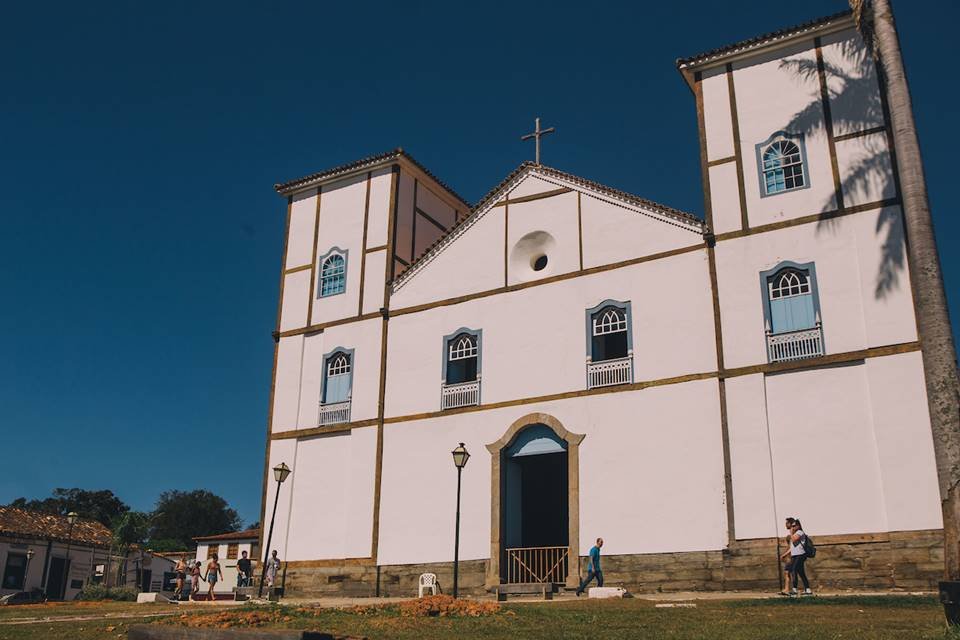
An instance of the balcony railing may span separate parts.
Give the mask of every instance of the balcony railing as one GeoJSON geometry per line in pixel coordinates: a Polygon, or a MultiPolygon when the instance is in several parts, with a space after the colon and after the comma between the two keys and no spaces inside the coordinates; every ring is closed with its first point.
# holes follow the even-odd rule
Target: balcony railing
{"type": "Polygon", "coordinates": [[[350,422],[351,400],[346,401],[326,404],[320,403],[319,422],[320,426],[344,423],[350,422]]]}
{"type": "Polygon", "coordinates": [[[816,327],[802,330],[776,334],[767,333],[767,344],[769,363],[792,361],[816,357],[824,354],[823,346],[822,329],[819,323],[816,327]]]}
{"type": "Polygon", "coordinates": [[[569,556],[568,547],[544,547],[510,548],[504,549],[504,566],[502,570],[502,575],[506,583],[514,584],[521,583],[562,583],[566,581],[568,572],[569,556]]]}
{"type": "Polygon", "coordinates": [[[442,410],[467,406],[479,405],[480,399],[480,380],[475,380],[457,384],[443,385],[442,392],[442,410]]]}
{"type": "Polygon", "coordinates": [[[589,389],[624,384],[632,383],[632,355],[624,358],[587,363],[587,380],[589,389]]]}

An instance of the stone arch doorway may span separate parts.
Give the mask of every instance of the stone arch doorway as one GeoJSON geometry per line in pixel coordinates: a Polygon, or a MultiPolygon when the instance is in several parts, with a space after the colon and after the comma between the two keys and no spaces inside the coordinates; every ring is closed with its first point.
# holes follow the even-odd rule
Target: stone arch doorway
{"type": "Polygon", "coordinates": [[[570,432],[553,416],[543,413],[531,413],[516,420],[496,442],[486,445],[491,457],[491,551],[485,584],[489,588],[508,580],[525,582],[545,580],[575,586],[578,582],[579,532],[579,445],[585,436],[570,432]],[[555,512],[542,524],[537,521],[536,509],[524,519],[523,473],[529,480],[526,496],[528,509],[536,491],[547,491],[555,512]],[[565,526],[567,531],[557,531],[557,526],[565,526]],[[561,506],[555,504],[558,499],[566,501],[561,506]],[[550,541],[561,544],[541,544],[550,541]]]}

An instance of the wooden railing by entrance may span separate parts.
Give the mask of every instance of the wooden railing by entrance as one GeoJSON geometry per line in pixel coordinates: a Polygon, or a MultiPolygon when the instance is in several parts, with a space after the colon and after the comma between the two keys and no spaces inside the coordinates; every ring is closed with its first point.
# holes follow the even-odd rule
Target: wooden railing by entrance
{"type": "Polygon", "coordinates": [[[560,547],[542,547],[510,548],[504,549],[504,561],[502,565],[502,572],[506,583],[562,583],[566,581],[568,571],[569,557],[568,546],[560,547]]]}

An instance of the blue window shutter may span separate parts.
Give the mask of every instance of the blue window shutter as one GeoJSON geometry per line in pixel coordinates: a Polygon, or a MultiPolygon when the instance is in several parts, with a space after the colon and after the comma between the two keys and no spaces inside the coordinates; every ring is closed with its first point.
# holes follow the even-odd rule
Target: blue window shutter
{"type": "Polygon", "coordinates": [[[326,382],[324,403],[329,404],[346,401],[350,390],[351,374],[339,374],[341,375],[328,376],[326,382]]]}
{"type": "Polygon", "coordinates": [[[815,326],[815,315],[812,295],[807,294],[772,300],[770,306],[772,329],[772,333],[781,333],[811,328],[815,326]]]}

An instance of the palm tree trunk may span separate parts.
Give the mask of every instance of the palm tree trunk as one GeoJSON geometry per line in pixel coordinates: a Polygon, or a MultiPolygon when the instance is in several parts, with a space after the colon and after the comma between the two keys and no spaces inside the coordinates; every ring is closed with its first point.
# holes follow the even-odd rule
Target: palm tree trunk
{"type": "Polygon", "coordinates": [[[947,580],[960,580],[960,387],[958,381],[956,357],[929,204],[911,100],[892,11],[889,0],[850,1],[856,14],[870,22],[869,27],[861,30],[877,53],[890,113],[904,215],[911,283],[915,300],[919,338],[922,348],[922,356],[943,515],[945,576],[947,580]]]}

